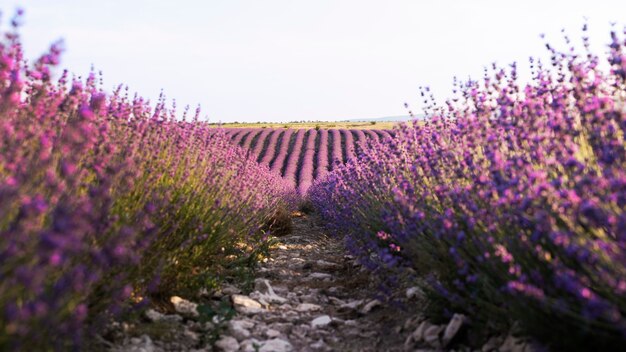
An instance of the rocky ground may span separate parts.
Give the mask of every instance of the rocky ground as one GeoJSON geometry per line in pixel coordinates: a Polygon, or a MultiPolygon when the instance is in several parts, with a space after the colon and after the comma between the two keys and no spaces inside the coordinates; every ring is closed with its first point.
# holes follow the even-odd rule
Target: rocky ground
{"type": "MultiPolygon", "coordinates": [[[[466,319],[463,315],[455,315],[448,324],[436,325],[408,313],[402,307],[420,305],[419,289],[410,288],[394,299],[401,304],[389,305],[375,299],[377,291],[367,271],[359,266],[352,257],[346,254],[339,241],[328,238],[312,216],[302,215],[294,219],[294,231],[289,235],[281,237],[270,258],[260,266],[254,281],[254,290],[246,296],[236,286],[224,286],[220,291],[208,293],[211,304],[197,304],[178,297],[170,298],[176,313],[165,314],[151,308],[145,313],[141,324],[117,323],[113,328],[114,343],[102,338],[101,344],[109,350],[142,352],[163,351],[261,351],[426,351],[449,350],[472,351],[458,340],[466,319]]],[[[480,351],[531,351],[530,345],[510,336],[506,338],[492,338],[480,351]]]]}

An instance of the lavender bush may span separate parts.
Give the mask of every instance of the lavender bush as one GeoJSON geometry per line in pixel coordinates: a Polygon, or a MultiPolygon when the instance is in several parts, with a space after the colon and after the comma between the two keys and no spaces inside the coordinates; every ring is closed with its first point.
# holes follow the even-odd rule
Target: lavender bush
{"type": "Polygon", "coordinates": [[[373,271],[414,269],[430,296],[433,312],[445,317],[455,311],[467,313],[475,325],[501,330],[514,322],[552,348],[562,350],[616,348],[626,342],[626,129],[626,42],[612,32],[607,70],[602,67],[599,57],[589,51],[588,39],[583,39],[586,51],[580,55],[573,49],[561,52],[548,45],[552,69],[532,59],[533,81],[523,85],[518,82],[515,64],[506,70],[494,66],[481,81],[469,81],[459,86],[461,94],[441,108],[430,109],[430,117],[423,123],[408,125],[394,131],[395,137],[365,150],[360,162],[346,164],[315,183],[309,196],[333,230],[346,234],[347,246],[373,271]]]}
{"type": "Polygon", "coordinates": [[[61,48],[57,45],[31,65],[26,65],[17,31],[18,16],[0,44],[0,349],[33,350],[78,348],[86,335],[102,320],[117,312],[129,302],[138,302],[150,292],[172,294],[216,282],[224,266],[237,258],[254,258],[256,251],[263,247],[265,235],[260,230],[277,211],[289,206],[283,196],[291,192],[279,178],[247,157],[244,150],[233,146],[223,134],[193,119],[176,120],[174,109],[165,109],[164,98],[153,107],[140,97],[130,98],[122,87],[109,96],[100,89],[93,73],[86,80],[70,79],[65,71],[56,82],[52,80],[52,69],[59,63],[61,48]]]}

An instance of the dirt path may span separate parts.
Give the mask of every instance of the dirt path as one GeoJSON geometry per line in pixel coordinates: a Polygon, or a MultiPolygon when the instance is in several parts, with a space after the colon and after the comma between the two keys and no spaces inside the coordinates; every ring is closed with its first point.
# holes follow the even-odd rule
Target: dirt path
{"type": "Polygon", "coordinates": [[[175,296],[171,298],[171,307],[161,311],[150,309],[136,319],[112,324],[111,328],[100,335],[94,350],[145,352],[188,351],[200,352],[219,351],[228,352],[353,351],[438,351],[529,352],[536,351],[531,341],[509,334],[505,336],[494,336],[477,348],[470,348],[464,315],[455,314],[448,323],[441,325],[433,324],[414,314],[424,304],[415,288],[397,289],[394,298],[395,304],[383,304],[375,299],[377,292],[373,276],[346,253],[339,240],[327,237],[314,216],[304,215],[293,219],[294,227],[292,234],[280,238],[269,259],[262,263],[257,271],[252,292],[245,296],[239,287],[225,285],[217,292],[204,292],[194,303],[175,296]],[[410,307],[413,317],[401,308],[410,307]]]}
{"type": "Polygon", "coordinates": [[[327,237],[314,216],[302,215],[293,219],[293,233],[280,238],[269,259],[260,265],[254,280],[254,290],[245,296],[238,287],[226,286],[219,291],[209,293],[195,303],[172,296],[173,309],[162,312],[150,309],[138,321],[117,323],[107,339],[101,339],[107,350],[142,352],[181,351],[227,351],[271,352],[300,351],[399,351],[414,350],[415,344],[404,345],[407,338],[415,329],[417,322],[400,309],[381,303],[375,299],[377,292],[370,274],[347,255],[339,240],[327,237]],[[219,304],[226,305],[229,312],[237,312],[227,320],[207,320],[202,318],[202,305],[215,307],[219,304]],[[219,336],[210,337],[217,329],[219,336]]]}
{"type": "MultiPolygon", "coordinates": [[[[235,307],[240,313],[231,321],[229,329],[216,344],[225,350],[231,350],[228,346],[235,347],[234,340],[238,340],[240,350],[255,350],[248,348],[251,344],[257,344],[261,351],[396,351],[404,350],[405,334],[400,333],[406,315],[398,310],[381,304],[374,297],[376,290],[372,287],[369,275],[348,256],[337,239],[329,239],[311,216],[294,217],[294,229],[291,235],[280,238],[280,245],[272,254],[272,259],[262,265],[255,281],[255,290],[249,297],[262,304],[260,309],[249,309],[245,304],[237,306],[238,299],[234,298],[235,307]],[[251,332],[249,337],[241,336],[232,325],[237,325],[251,332]]],[[[259,307],[251,302],[252,307],[259,307]]]]}

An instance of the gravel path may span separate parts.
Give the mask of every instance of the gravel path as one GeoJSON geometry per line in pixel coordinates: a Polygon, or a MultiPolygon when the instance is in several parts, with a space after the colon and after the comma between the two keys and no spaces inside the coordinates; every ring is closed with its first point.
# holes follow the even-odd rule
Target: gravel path
{"type": "Polygon", "coordinates": [[[159,311],[150,308],[139,318],[132,321],[114,323],[108,331],[103,333],[97,344],[101,350],[143,352],[184,351],[206,352],[211,351],[235,352],[346,351],[473,351],[531,352],[536,350],[525,340],[512,336],[495,336],[477,348],[467,348],[466,317],[455,313],[449,322],[441,325],[433,324],[415,315],[416,307],[424,305],[417,288],[398,289],[393,299],[395,304],[382,303],[375,298],[378,291],[372,276],[346,253],[339,240],[327,237],[315,216],[301,215],[293,219],[294,230],[291,234],[280,238],[271,255],[257,270],[252,291],[246,296],[239,287],[226,285],[216,292],[204,292],[194,303],[178,297],[170,297],[171,306],[159,311]],[[412,316],[401,307],[411,307],[412,316]]]}
{"type": "Polygon", "coordinates": [[[235,295],[235,308],[239,313],[230,323],[229,328],[217,343],[223,350],[234,351],[235,339],[241,351],[255,351],[248,346],[256,344],[264,351],[403,351],[406,338],[401,332],[405,314],[382,304],[373,297],[376,291],[371,285],[371,281],[367,271],[361,269],[345,251],[337,240],[328,238],[311,217],[305,216],[294,218],[294,231],[290,235],[280,238],[280,243],[272,255],[272,259],[261,265],[255,283],[255,291],[248,296],[260,303],[260,307],[242,297],[241,304],[237,304],[240,297],[235,295]],[[237,330],[246,325],[250,334],[240,334],[237,330]]]}

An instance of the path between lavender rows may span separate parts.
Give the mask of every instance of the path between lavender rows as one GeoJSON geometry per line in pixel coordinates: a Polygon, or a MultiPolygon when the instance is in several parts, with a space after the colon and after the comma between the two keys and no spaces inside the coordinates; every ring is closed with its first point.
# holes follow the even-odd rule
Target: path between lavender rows
{"type": "MultiPolygon", "coordinates": [[[[230,320],[223,323],[224,329],[212,339],[206,335],[215,330],[213,323],[198,322],[198,304],[176,297],[172,299],[177,314],[166,314],[150,309],[144,315],[141,329],[118,325],[117,330],[146,331],[142,335],[119,332],[116,344],[107,342],[107,350],[141,352],[182,351],[227,351],[273,352],[290,351],[437,351],[446,350],[469,351],[477,350],[457,345],[452,349],[446,346],[457,332],[462,322],[453,320],[446,325],[436,325],[428,323],[414,314],[423,303],[414,289],[400,290],[393,298],[397,305],[383,304],[375,299],[377,290],[370,274],[347,254],[340,241],[327,236],[319,225],[320,220],[313,215],[302,215],[293,219],[293,233],[280,238],[269,259],[258,268],[254,282],[254,290],[246,296],[236,286],[225,286],[209,299],[227,303],[237,312],[230,320]],[[411,306],[412,315],[401,308],[411,306]]],[[[518,345],[516,340],[504,341],[500,339],[495,346],[483,346],[482,351],[530,351],[525,344],[518,345]]]]}

